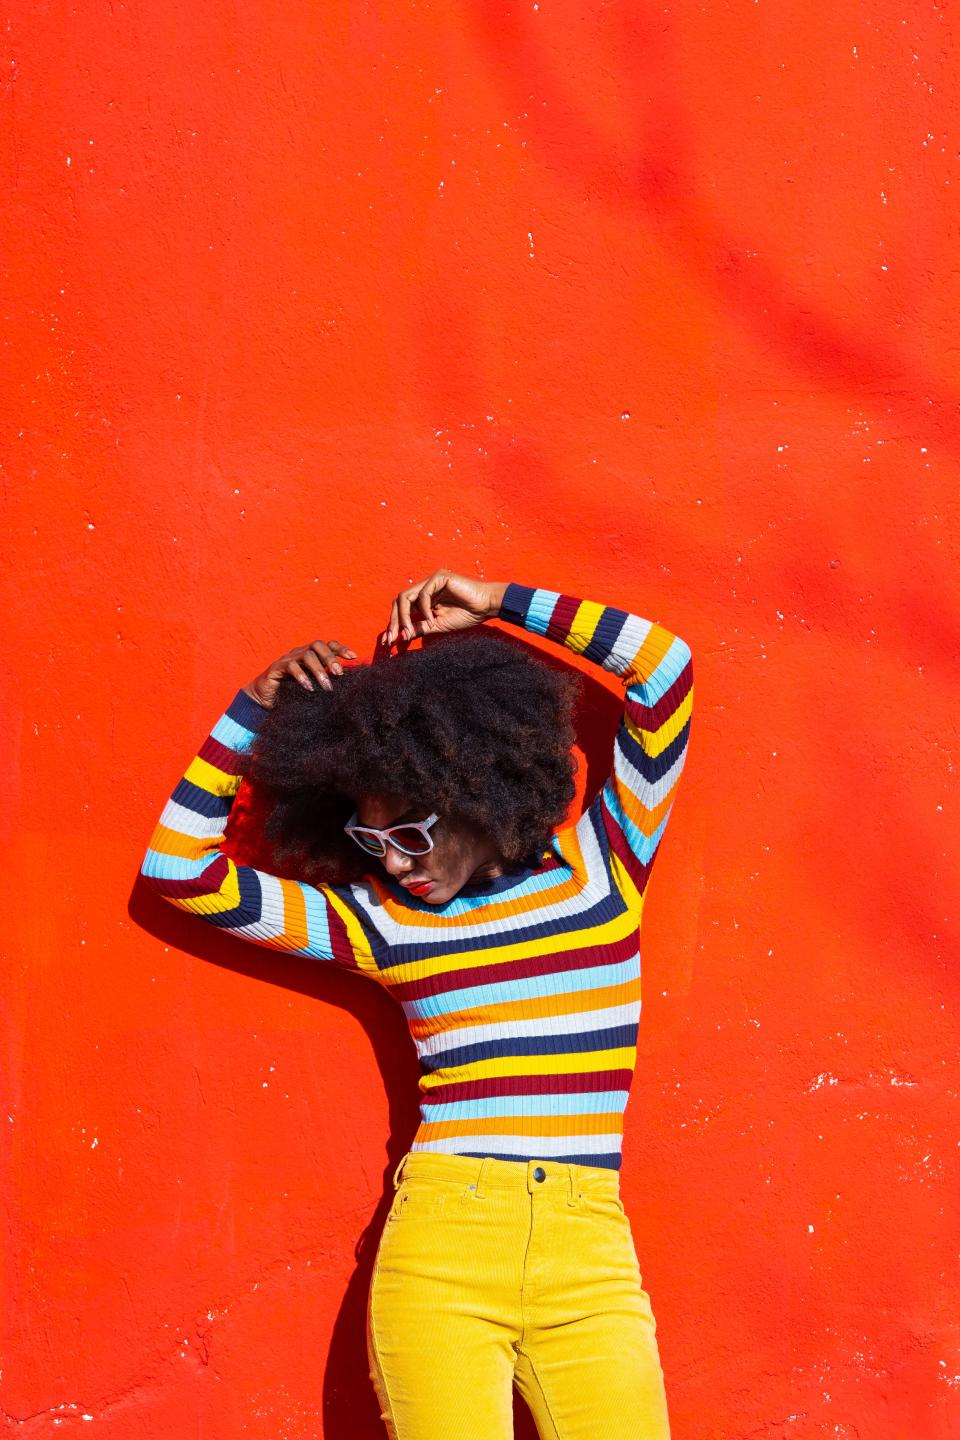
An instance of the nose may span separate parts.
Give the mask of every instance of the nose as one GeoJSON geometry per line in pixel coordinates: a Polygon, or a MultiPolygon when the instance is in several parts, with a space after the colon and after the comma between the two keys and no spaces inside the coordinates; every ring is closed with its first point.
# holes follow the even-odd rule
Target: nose
{"type": "Polygon", "coordinates": [[[406,875],[413,867],[413,858],[397,849],[387,841],[385,854],[382,858],[384,866],[390,874],[397,876],[406,875]]]}

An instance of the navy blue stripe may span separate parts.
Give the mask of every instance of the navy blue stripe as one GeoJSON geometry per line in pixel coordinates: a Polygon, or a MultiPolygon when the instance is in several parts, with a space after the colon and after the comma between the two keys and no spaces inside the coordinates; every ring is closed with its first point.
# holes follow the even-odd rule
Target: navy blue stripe
{"type": "Polygon", "coordinates": [[[591,641],[583,651],[583,657],[595,663],[600,664],[609,657],[613,650],[616,641],[628,616],[628,612],[608,606],[602,613],[591,641]]]}
{"type": "Polygon", "coordinates": [[[500,607],[499,617],[516,624],[523,626],[533,598],[536,592],[535,587],[529,587],[511,581],[507,586],[500,607]]]}
{"type": "Polygon", "coordinates": [[[225,713],[230,719],[247,729],[256,732],[269,712],[266,708],[260,705],[241,689],[238,692],[225,713]]]}
{"type": "MultiPolygon", "coordinates": [[[[488,929],[485,934],[459,939],[455,942],[455,951],[466,953],[476,950],[493,950],[504,943],[517,944],[551,935],[585,932],[580,948],[595,948],[586,932],[623,913],[627,908],[617,888],[612,885],[612,894],[600,897],[591,907],[576,914],[560,915],[548,921],[531,922],[508,930],[499,930],[495,936],[488,929]]],[[[439,930],[435,943],[422,939],[414,943],[395,945],[384,956],[385,962],[391,968],[449,954],[454,947],[448,934],[439,930]]]]}
{"type": "Polygon", "coordinates": [[[653,756],[641,747],[627,729],[626,720],[622,721],[617,733],[616,741],[625,757],[649,784],[653,785],[669,772],[687,745],[691,723],[689,717],[675,738],[658,756],[653,756]]]}
{"type": "Polygon", "coordinates": [[[599,1030],[557,1034],[546,1033],[530,1036],[499,1036],[485,1042],[448,1049],[437,1055],[420,1057],[421,1069],[424,1074],[490,1059],[525,1056],[544,1056],[566,1054],[577,1054],[636,1045],[638,1033],[638,1022],[599,1030]]]}
{"type": "Polygon", "coordinates": [[[235,796],[229,795],[216,795],[186,779],[181,777],[174,790],[171,797],[174,802],[204,817],[225,819],[229,814],[235,796]]]}
{"type": "Polygon", "coordinates": [[[619,1153],[597,1154],[572,1154],[561,1156],[544,1156],[537,1154],[522,1156],[492,1152],[475,1152],[459,1151],[455,1153],[471,1158],[491,1158],[515,1162],[524,1165],[530,1160],[540,1160],[549,1163],[572,1164],[620,1170],[622,1166],[622,1157],[619,1153]]]}
{"type": "Polygon", "coordinates": [[[239,894],[239,904],[228,910],[216,912],[203,912],[202,918],[217,927],[228,929],[257,923],[261,919],[263,907],[263,898],[258,873],[254,868],[247,866],[237,866],[239,894]]]}

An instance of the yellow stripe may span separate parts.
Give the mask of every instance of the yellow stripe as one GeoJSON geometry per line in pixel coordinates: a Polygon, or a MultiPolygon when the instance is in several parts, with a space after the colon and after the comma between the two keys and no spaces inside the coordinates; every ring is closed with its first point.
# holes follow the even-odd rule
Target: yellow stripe
{"type": "Polygon", "coordinates": [[[235,774],[229,774],[197,756],[191,762],[185,773],[185,779],[211,794],[228,797],[236,794],[242,778],[235,774]]]}
{"type": "Polygon", "coordinates": [[[619,855],[611,850],[611,873],[614,881],[631,915],[633,926],[639,926],[645,897],[640,891],[630,875],[619,855]]]}
{"type": "Polygon", "coordinates": [[[329,887],[322,885],[317,887],[330,908],[334,910],[344,924],[357,967],[362,971],[374,974],[377,978],[386,973],[379,970],[372,952],[369,940],[357,917],[341,898],[329,887]]]}
{"type": "Polygon", "coordinates": [[[690,690],[674,711],[662,724],[658,730],[645,730],[637,725],[625,711],[624,720],[628,732],[644,751],[656,759],[676,737],[691,715],[693,698],[693,685],[690,690]]]}
{"type": "Polygon", "coordinates": [[[474,1061],[467,1065],[442,1068],[420,1077],[419,1088],[425,1092],[440,1085],[519,1075],[552,1075],[589,1073],[602,1070],[630,1069],[636,1064],[637,1046],[606,1050],[574,1053],[495,1057],[485,1061],[474,1061]]]}
{"type": "Polygon", "coordinates": [[[563,644],[576,653],[582,653],[592,641],[605,607],[597,602],[583,600],[579,606],[572,620],[569,635],[563,644]]]}

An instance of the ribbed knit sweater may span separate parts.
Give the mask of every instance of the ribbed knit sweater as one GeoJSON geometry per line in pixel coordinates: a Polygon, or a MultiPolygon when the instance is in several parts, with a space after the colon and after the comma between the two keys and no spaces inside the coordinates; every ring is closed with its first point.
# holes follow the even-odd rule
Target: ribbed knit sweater
{"type": "Polygon", "coordinates": [[[625,686],[625,708],[614,739],[611,775],[579,819],[555,831],[538,864],[491,880],[467,884],[442,906],[413,896],[375,860],[362,880],[345,886],[309,885],[236,863],[220,849],[239,780],[237,756],[249,748],[267,712],[241,689],[216,723],[165,805],[143,861],[142,876],[173,904],[256,944],[303,955],[367,975],[387,988],[401,1005],[420,1060],[420,1121],[411,1149],[521,1161],[545,1159],[620,1169],[623,1125],[635,1063],[641,1000],[640,930],[649,875],[669,817],[687,751],[693,696],[692,660],[688,644],[665,628],[624,610],[541,588],[509,583],[498,618],[552,640],[619,677],[625,686]]]}

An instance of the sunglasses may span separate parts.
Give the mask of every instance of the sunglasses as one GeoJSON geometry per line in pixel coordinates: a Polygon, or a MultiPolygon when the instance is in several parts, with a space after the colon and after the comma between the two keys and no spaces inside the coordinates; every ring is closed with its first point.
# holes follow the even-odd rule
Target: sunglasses
{"type": "Polygon", "coordinates": [[[434,847],[433,837],[427,831],[437,821],[438,816],[435,812],[422,822],[409,822],[388,827],[383,830],[373,827],[361,826],[356,823],[358,817],[355,811],[343,829],[363,850],[370,854],[382,857],[386,854],[387,841],[406,854],[421,855],[430,852],[434,847]]]}

